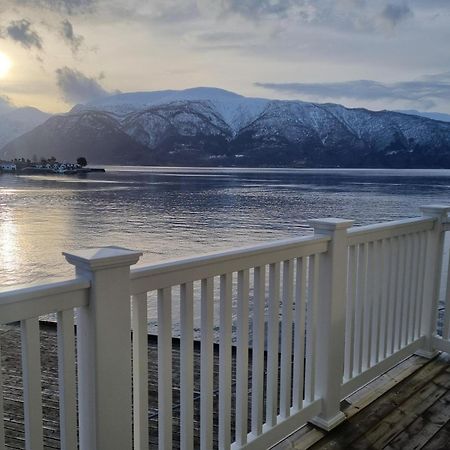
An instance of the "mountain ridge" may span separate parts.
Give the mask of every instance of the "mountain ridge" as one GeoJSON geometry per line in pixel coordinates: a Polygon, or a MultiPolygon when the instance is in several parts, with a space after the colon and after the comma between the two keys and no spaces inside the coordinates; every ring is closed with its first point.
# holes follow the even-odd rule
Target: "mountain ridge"
{"type": "Polygon", "coordinates": [[[277,166],[304,167],[450,167],[450,123],[436,121],[432,119],[390,111],[372,111],[362,108],[349,108],[333,103],[313,103],[294,100],[276,100],[246,97],[217,88],[194,88],[182,91],[160,91],[117,94],[82,105],[76,105],[69,113],[53,116],[41,125],[3,147],[1,153],[4,157],[25,156],[31,145],[35,153],[48,152],[60,159],[72,159],[83,154],[93,163],[196,165],[277,166]]]}

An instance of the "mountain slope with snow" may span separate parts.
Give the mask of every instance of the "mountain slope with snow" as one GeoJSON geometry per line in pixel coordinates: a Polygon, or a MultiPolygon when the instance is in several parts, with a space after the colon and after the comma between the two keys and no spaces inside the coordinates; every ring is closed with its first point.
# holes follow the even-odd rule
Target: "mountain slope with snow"
{"type": "Polygon", "coordinates": [[[346,108],[340,105],[250,98],[216,88],[195,88],[182,91],[165,91],[118,94],[83,105],[77,105],[70,113],[53,117],[35,129],[5,146],[2,151],[3,155],[27,156],[29,146],[33,145],[59,158],[72,159],[82,154],[91,162],[100,163],[192,165],[282,166],[305,167],[450,167],[450,124],[418,116],[388,111],[374,111],[346,108]]]}
{"type": "Polygon", "coordinates": [[[46,121],[51,115],[35,108],[29,107],[23,107],[19,108],[13,107],[9,107],[0,109],[0,148],[7,144],[9,142],[27,132],[46,121]]]}

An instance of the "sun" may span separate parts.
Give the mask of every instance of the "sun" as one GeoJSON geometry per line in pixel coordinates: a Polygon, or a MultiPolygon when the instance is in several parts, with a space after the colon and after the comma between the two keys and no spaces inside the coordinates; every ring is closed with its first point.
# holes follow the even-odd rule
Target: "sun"
{"type": "Polygon", "coordinates": [[[0,79],[5,77],[8,73],[12,65],[12,61],[11,60],[5,53],[1,52],[0,53],[0,79]]]}

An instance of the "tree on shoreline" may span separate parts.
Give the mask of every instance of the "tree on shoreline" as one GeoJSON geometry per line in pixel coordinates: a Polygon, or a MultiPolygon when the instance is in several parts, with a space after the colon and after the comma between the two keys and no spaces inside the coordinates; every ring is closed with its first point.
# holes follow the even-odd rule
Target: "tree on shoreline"
{"type": "Polygon", "coordinates": [[[85,167],[87,165],[87,161],[85,157],[78,157],[77,160],[77,164],[81,166],[81,167],[85,167]]]}

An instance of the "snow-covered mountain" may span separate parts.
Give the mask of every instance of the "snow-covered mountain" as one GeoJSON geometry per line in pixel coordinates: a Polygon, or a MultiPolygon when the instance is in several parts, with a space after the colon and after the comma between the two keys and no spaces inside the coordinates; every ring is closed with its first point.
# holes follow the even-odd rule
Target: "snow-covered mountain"
{"type": "Polygon", "coordinates": [[[441,113],[435,112],[426,112],[414,110],[399,110],[396,112],[424,117],[429,118],[434,120],[438,120],[448,122],[450,122],[450,114],[441,113]]]}
{"type": "Polygon", "coordinates": [[[45,122],[51,115],[32,107],[16,107],[2,102],[0,110],[0,149],[9,142],[45,122]]]}
{"type": "Polygon", "coordinates": [[[166,91],[118,94],[83,105],[78,105],[68,114],[51,117],[48,121],[5,146],[1,152],[5,157],[28,156],[31,147],[40,155],[52,154],[58,158],[72,159],[82,154],[92,163],[196,165],[306,166],[336,166],[359,167],[363,166],[400,167],[450,167],[450,124],[413,115],[387,111],[376,112],[363,109],[349,109],[340,105],[250,98],[216,88],[195,88],[181,91],[166,91]]]}

